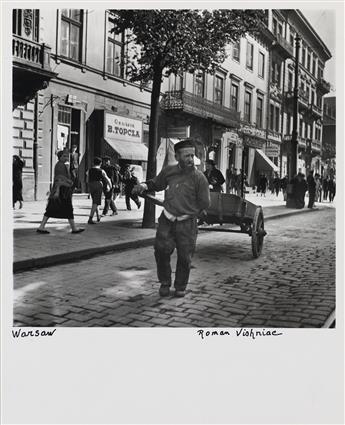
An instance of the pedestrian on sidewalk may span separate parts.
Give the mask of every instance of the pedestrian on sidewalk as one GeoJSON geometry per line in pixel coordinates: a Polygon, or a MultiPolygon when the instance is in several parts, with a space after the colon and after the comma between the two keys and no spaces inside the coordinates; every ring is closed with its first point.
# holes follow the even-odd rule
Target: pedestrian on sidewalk
{"type": "Polygon", "coordinates": [[[295,200],[295,204],[297,209],[301,209],[304,208],[305,204],[305,194],[308,188],[307,183],[305,179],[305,175],[303,173],[299,172],[292,180],[291,182],[293,186],[292,193],[295,200]]]}
{"type": "Polygon", "coordinates": [[[158,191],[165,190],[164,210],[159,218],[154,248],[157,267],[157,273],[160,284],[159,294],[163,297],[170,295],[171,277],[172,270],[170,262],[171,256],[175,248],[177,249],[177,260],[174,287],[175,291],[174,296],[183,297],[188,283],[190,273],[192,257],[195,249],[197,234],[197,216],[210,205],[210,198],[209,185],[205,175],[194,167],[195,146],[192,139],[186,139],[175,144],[174,148],[177,165],[168,165],[153,179],[134,187],[134,193],[139,194],[145,191],[158,191]]]}
{"type": "Polygon", "coordinates": [[[115,167],[111,165],[109,156],[103,158],[103,163],[102,168],[105,172],[111,182],[111,189],[107,191],[108,185],[104,185],[103,187],[105,198],[103,211],[101,215],[106,216],[110,208],[112,211],[112,215],[116,215],[118,214],[116,206],[114,202],[114,193],[115,183],[117,172],[115,167]]]}
{"type": "Polygon", "coordinates": [[[101,202],[103,187],[105,191],[109,191],[112,185],[111,181],[104,170],[101,169],[102,159],[98,157],[95,157],[93,163],[94,163],[93,167],[88,170],[88,184],[89,190],[92,200],[92,205],[89,217],[88,224],[96,224],[93,220],[94,215],[96,212],[97,222],[101,221],[100,220],[100,215],[98,210],[98,206],[101,205],[101,202]]]}
{"type": "Polygon", "coordinates": [[[329,197],[329,202],[333,202],[335,196],[336,190],[336,185],[335,180],[333,176],[332,175],[329,179],[328,185],[329,197]]]}
{"type": "Polygon", "coordinates": [[[288,181],[288,177],[287,175],[283,178],[282,178],[280,183],[283,195],[283,198],[285,202],[287,199],[287,189],[288,181]]]}
{"type": "Polygon", "coordinates": [[[279,176],[277,172],[275,172],[275,175],[273,181],[273,185],[274,191],[277,197],[278,197],[280,190],[281,186],[281,182],[279,176]]]}
{"type": "Polygon", "coordinates": [[[320,174],[316,173],[315,176],[316,190],[315,201],[318,202],[322,202],[322,187],[320,174]]]}
{"type": "Polygon", "coordinates": [[[18,201],[19,203],[19,209],[21,209],[23,205],[23,200],[22,191],[23,187],[22,178],[22,172],[24,165],[25,167],[25,162],[21,157],[21,149],[19,152],[19,156],[17,155],[13,155],[12,177],[13,181],[13,209],[15,209],[15,205],[18,201]]]}
{"type": "Polygon", "coordinates": [[[323,200],[327,201],[326,200],[328,199],[329,185],[329,176],[325,176],[327,177],[324,177],[322,182],[323,194],[323,200]]]}
{"type": "Polygon", "coordinates": [[[209,183],[209,187],[211,192],[223,192],[223,190],[222,185],[223,185],[225,181],[224,177],[222,173],[219,169],[217,169],[215,164],[213,160],[207,160],[206,163],[206,169],[204,173],[204,174],[207,179],[209,183]]]}
{"type": "Polygon", "coordinates": [[[69,169],[66,164],[69,162],[69,154],[68,150],[64,150],[57,153],[58,161],[54,169],[54,181],[52,189],[48,199],[48,203],[41,223],[37,231],[39,234],[47,234],[50,232],[44,229],[50,217],[68,219],[71,229],[71,233],[75,234],[84,231],[85,229],[76,227],[74,220],[73,208],[72,204],[73,184],[69,169]]]}
{"type": "Polygon", "coordinates": [[[312,209],[314,206],[315,199],[316,193],[316,183],[314,177],[314,171],[312,170],[310,170],[307,179],[307,181],[309,196],[308,208],[312,209]]]}
{"type": "Polygon", "coordinates": [[[133,193],[132,192],[134,187],[138,185],[140,183],[139,182],[138,178],[134,175],[135,169],[133,168],[129,169],[128,168],[128,173],[126,170],[126,173],[124,177],[125,189],[125,197],[127,210],[131,210],[131,205],[130,200],[132,199],[135,203],[136,204],[138,209],[140,209],[141,205],[141,203],[139,199],[137,194],[133,193]]]}
{"type": "Polygon", "coordinates": [[[78,189],[79,185],[78,173],[79,167],[79,158],[80,154],[77,151],[77,145],[72,145],[72,150],[70,156],[70,171],[73,182],[73,187],[74,189],[78,189]]]}
{"type": "Polygon", "coordinates": [[[266,175],[263,172],[260,176],[259,180],[258,191],[261,195],[260,196],[264,195],[265,198],[266,194],[266,193],[268,182],[266,175]]]}

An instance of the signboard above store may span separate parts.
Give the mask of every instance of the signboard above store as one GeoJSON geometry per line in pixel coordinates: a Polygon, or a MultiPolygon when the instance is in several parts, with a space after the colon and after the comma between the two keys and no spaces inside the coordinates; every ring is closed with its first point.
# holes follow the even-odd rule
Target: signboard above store
{"type": "Polygon", "coordinates": [[[105,113],[104,126],[104,139],[113,139],[141,143],[143,138],[143,123],[142,121],[110,113],[105,113]]]}

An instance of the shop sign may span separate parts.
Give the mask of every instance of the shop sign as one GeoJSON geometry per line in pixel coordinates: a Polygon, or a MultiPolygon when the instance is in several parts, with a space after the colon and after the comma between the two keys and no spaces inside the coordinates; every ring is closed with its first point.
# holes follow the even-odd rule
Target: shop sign
{"type": "Polygon", "coordinates": [[[263,141],[261,141],[257,139],[246,136],[244,136],[243,144],[244,146],[253,148],[258,149],[262,149],[263,145],[263,141]]]}
{"type": "Polygon", "coordinates": [[[250,135],[254,137],[256,137],[264,139],[266,138],[266,134],[265,130],[254,127],[256,126],[248,125],[241,125],[241,129],[240,130],[243,134],[250,135]]]}
{"type": "Polygon", "coordinates": [[[191,137],[190,136],[190,126],[180,126],[176,127],[169,127],[167,130],[167,137],[170,138],[177,138],[182,139],[191,137]]]}
{"type": "Polygon", "coordinates": [[[269,157],[278,157],[279,155],[279,146],[275,145],[271,145],[273,146],[267,146],[265,149],[265,154],[269,157]]]}
{"type": "Polygon", "coordinates": [[[109,113],[105,113],[104,126],[105,124],[104,133],[104,138],[114,139],[126,141],[137,142],[139,143],[142,142],[143,134],[143,121],[109,113]]]}

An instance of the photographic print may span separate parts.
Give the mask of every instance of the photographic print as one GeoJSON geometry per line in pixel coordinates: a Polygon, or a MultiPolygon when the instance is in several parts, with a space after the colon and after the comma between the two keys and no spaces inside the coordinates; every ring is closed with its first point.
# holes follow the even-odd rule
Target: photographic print
{"type": "Polygon", "coordinates": [[[13,165],[14,285],[13,326],[18,327],[90,327],[240,327],[316,328],[335,326],[336,91],[334,66],[335,18],[333,10],[265,9],[41,9],[13,9],[13,165]]]}

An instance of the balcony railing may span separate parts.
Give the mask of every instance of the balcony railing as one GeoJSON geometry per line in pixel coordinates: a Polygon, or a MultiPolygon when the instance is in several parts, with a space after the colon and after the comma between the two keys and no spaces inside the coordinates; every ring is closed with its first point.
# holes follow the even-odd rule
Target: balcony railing
{"type": "Polygon", "coordinates": [[[50,70],[50,52],[51,48],[46,45],[22,38],[16,35],[13,35],[12,44],[12,50],[13,60],[19,62],[24,63],[37,68],[48,70],[50,70]]]}
{"type": "MultiPolygon", "coordinates": [[[[301,147],[306,147],[306,139],[299,136],[297,136],[297,139],[298,145],[303,146],[301,147]]],[[[292,135],[290,134],[285,134],[283,137],[283,141],[286,142],[290,142],[292,139],[292,135]]]]}
{"type": "Polygon", "coordinates": [[[311,118],[317,120],[321,118],[322,118],[322,109],[317,106],[318,105],[312,104],[310,103],[308,106],[308,114],[310,117],[311,118]]]}
{"type": "Polygon", "coordinates": [[[312,150],[321,152],[321,142],[320,140],[312,139],[311,145],[312,149],[312,150]]]}
{"type": "Polygon", "coordinates": [[[193,94],[184,90],[178,91],[171,91],[164,94],[160,103],[161,109],[168,111],[182,111],[206,119],[211,119],[218,123],[231,127],[239,127],[240,123],[240,113],[233,109],[228,108],[201,97],[193,94]]]}
{"type": "Polygon", "coordinates": [[[294,53],[293,48],[287,40],[280,34],[276,34],[276,40],[274,44],[273,42],[273,48],[277,50],[279,54],[284,58],[282,59],[292,58],[294,53]]]}
{"type": "Polygon", "coordinates": [[[331,84],[322,78],[318,78],[317,82],[316,84],[318,89],[324,94],[329,93],[331,88],[331,84]]]}

